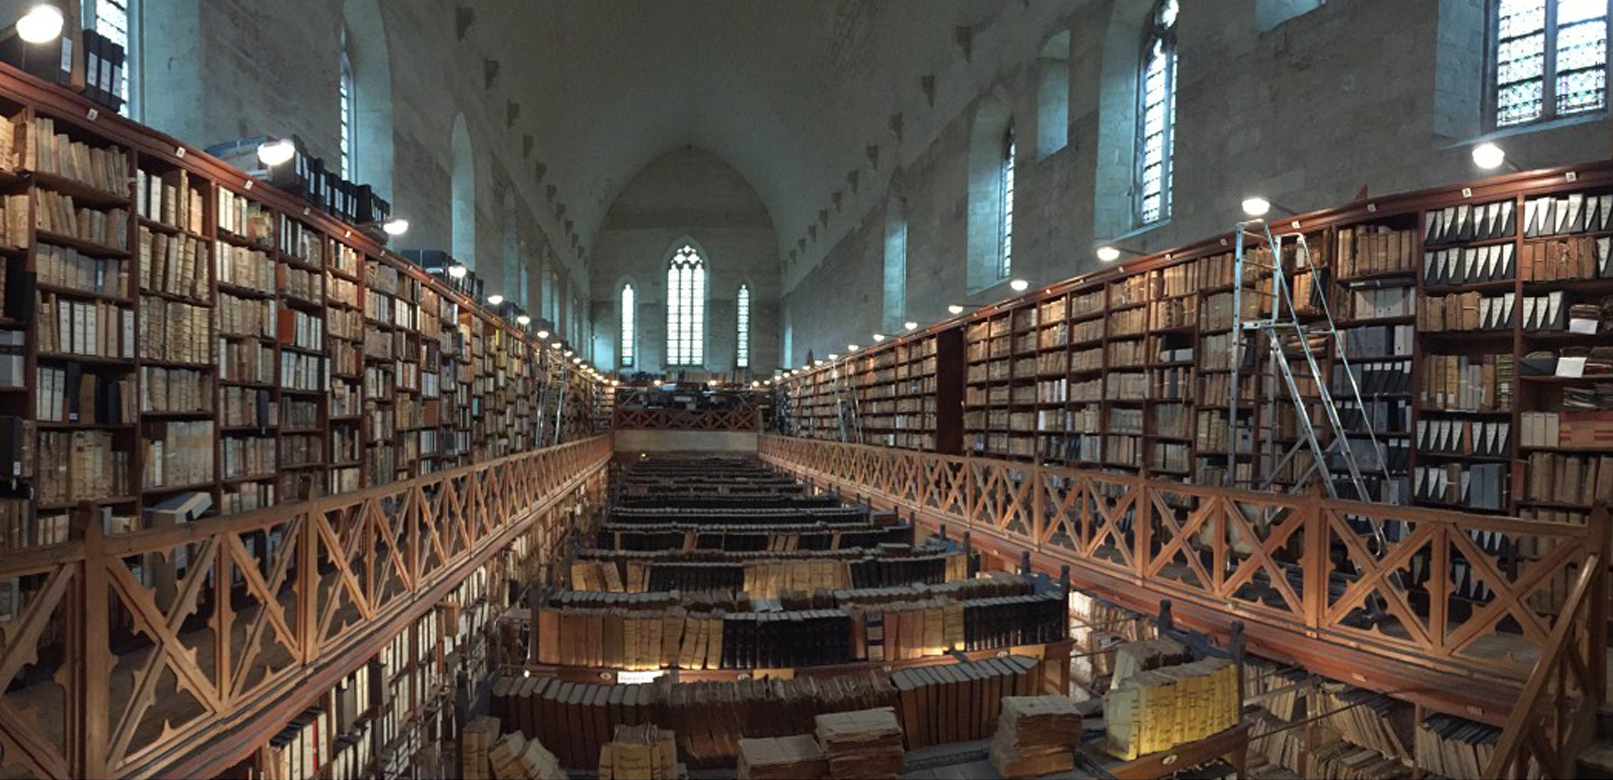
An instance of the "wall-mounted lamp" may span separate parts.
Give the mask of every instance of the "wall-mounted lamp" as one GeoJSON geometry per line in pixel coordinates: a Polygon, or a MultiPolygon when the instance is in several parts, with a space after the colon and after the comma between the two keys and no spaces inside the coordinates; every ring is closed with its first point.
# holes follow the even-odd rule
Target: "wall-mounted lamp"
{"type": "Polygon", "coordinates": [[[1295,215],[1299,212],[1280,204],[1276,204],[1263,196],[1251,196],[1244,199],[1240,205],[1245,215],[1254,218],[1260,218],[1265,216],[1274,209],[1288,215],[1295,215]]]}
{"type": "Polygon", "coordinates": [[[487,303],[492,306],[498,306],[504,302],[504,297],[499,294],[492,294],[487,297],[487,303]]]}
{"type": "Polygon", "coordinates": [[[963,313],[965,307],[958,304],[951,304],[947,309],[950,314],[954,315],[958,315],[963,313]]]}
{"type": "Polygon", "coordinates": [[[296,148],[294,142],[289,139],[279,138],[270,138],[259,144],[257,148],[257,156],[259,161],[267,167],[273,167],[290,161],[296,155],[296,148]]]}
{"type": "MultiPolygon", "coordinates": [[[[536,336],[540,341],[548,339],[550,335],[549,331],[540,329],[536,332],[536,336]]],[[[521,315],[524,317],[527,315],[521,315]]]]}
{"type": "Polygon", "coordinates": [[[883,334],[879,333],[875,333],[871,336],[876,343],[882,343],[887,337],[883,334]]]}
{"type": "MultiPolygon", "coordinates": [[[[516,320],[519,325],[525,326],[531,323],[530,315],[522,314],[517,316],[516,320]]],[[[547,337],[545,332],[544,334],[539,336],[540,340],[547,337]]]]}
{"type": "Polygon", "coordinates": [[[19,38],[28,43],[39,44],[51,42],[61,35],[64,25],[64,17],[60,9],[48,3],[41,3],[34,6],[16,22],[16,31],[19,38]]]}
{"type": "Polygon", "coordinates": [[[1113,262],[1119,259],[1124,255],[1140,256],[1144,253],[1111,244],[1105,244],[1097,247],[1095,253],[1098,260],[1106,263],[1113,262]]]}
{"type": "Polygon", "coordinates": [[[914,321],[909,321],[904,323],[904,329],[908,331],[912,331],[917,329],[920,324],[914,321]]]}
{"type": "Polygon", "coordinates": [[[1493,170],[1504,167],[1513,171],[1519,170],[1517,165],[1508,161],[1505,150],[1493,142],[1483,142],[1473,147],[1471,153],[1474,166],[1484,170],[1493,170]]]}
{"type": "Polygon", "coordinates": [[[1023,279],[1015,279],[1010,282],[1010,288],[1016,292],[1025,292],[1029,287],[1029,283],[1023,279]]]}
{"type": "Polygon", "coordinates": [[[380,226],[387,235],[394,236],[398,236],[402,235],[408,231],[410,224],[408,220],[400,218],[392,218],[382,222],[380,226]]]}
{"type": "Polygon", "coordinates": [[[448,268],[448,275],[455,279],[462,279],[467,275],[468,269],[465,265],[458,263],[448,268]]]}

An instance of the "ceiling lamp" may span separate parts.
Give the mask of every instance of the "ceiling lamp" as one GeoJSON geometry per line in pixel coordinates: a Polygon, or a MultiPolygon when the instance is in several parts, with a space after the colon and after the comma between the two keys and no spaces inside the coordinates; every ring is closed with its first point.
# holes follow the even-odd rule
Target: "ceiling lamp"
{"type": "Polygon", "coordinates": [[[487,303],[492,306],[498,306],[504,302],[504,297],[499,294],[494,294],[487,297],[487,303]]]}
{"type": "Polygon", "coordinates": [[[410,224],[408,220],[400,218],[392,218],[383,222],[381,226],[385,233],[392,236],[398,236],[402,235],[408,231],[410,224]]]}
{"type": "Polygon", "coordinates": [[[448,275],[455,279],[462,279],[467,275],[468,269],[465,265],[457,263],[448,268],[448,275]]]}
{"type": "Polygon", "coordinates": [[[948,305],[948,312],[953,315],[958,315],[964,312],[964,306],[957,304],[948,305]]]}
{"type": "MultiPolygon", "coordinates": [[[[516,320],[519,325],[525,326],[530,324],[531,320],[530,315],[522,314],[517,316],[516,320]]],[[[545,338],[546,334],[544,336],[540,336],[540,339],[545,338]]]]}
{"type": "Polygon", "coordinates": [[[1270,201],[1264,197],[1254,196],[1243,199],[1241,206],[1244,212],[1248,216],[1257,218],[1266,215],[1271,209],[1272,205],[1270,201]]]}
{"type": "Polygon", "coordinates": [[[913,321],[909,321],[904,323],[904,330],[911,331],[917,329],[919,323],[913,321]]]}
{"type": "Polygon", "coordinates": [[[1024,279],[1015,279],[1010,282],[1010,287],[1016,292],[1023,292],[1027,290],[1030,284],[1024,279]]]}

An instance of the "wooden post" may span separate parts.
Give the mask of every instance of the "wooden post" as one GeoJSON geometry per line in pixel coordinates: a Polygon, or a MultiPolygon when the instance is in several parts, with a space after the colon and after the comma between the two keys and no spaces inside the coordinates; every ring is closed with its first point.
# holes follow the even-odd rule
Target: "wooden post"
{"type": "Polygon", "coordinates": [[[1605,657],[1608,640],[1607,623],[1609,618],[1610,598],[1609,569],[1613,564],[1613,521],[1605,501],[1597,501],[1593,507],[1589,519],[1591,535],[1591,549],[1599,553],[1602,563],[1591,590],[1586,623],[1589,662],[1587,671],[1592,682],[1591,688],[1598,694],[1598,701],[1607,702],[1608,684],[1606,664],[1596,661],[1605,657]]]}
{"type": "Polygon", "coordinates": [[[1031,553],[1027,550],[1022,550],[1020,560],[1020,573],[1027,576],[1032,574],[1031,553]]]}
{"type": "Polygon", "coordinates": [[[963,550],[965,557],[968,576],[972,578],[977,572],[977,568],[974,559],[972,545],[972,533],[966,530],[963,534],[963,550]]]}
{"type": "Polygon", "coordinates": [[[78,613],[77,673],[73,682],[78,694],[77,730],[81,737],[75,753],[68,756],[74,773],[84,777],[105,777],[109,775],[107,764],[111,710],[108,681],[111,675],[109,631],[109,601],[112,597],[109,586],[103,530],[92,505],[86,503],[73,515],[74,531],[84,542],[84,557],[78,613]]]}

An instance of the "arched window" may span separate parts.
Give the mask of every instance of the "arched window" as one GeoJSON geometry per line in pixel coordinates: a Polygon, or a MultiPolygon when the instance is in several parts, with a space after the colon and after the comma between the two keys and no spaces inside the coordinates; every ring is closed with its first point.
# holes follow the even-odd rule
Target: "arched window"
{"type": "Polygon", "coordinates": [[[750,360],[749,343],[750,317],[750,291],[747,285],[741,283],[737,296],[737,329],[736,368],[748,368],[750,360]]]}
{"type": "Polygon", "coordinates": [[[1046,42],[1038,59],[1039,73],[1038,87],[1037,150],[1039,158],[1044,158],[1063,149],[1068,144],[1071,34],[1067,29],[1053,36],[1046,42]]]}
{"type": "Polygon", "coordinates": [[[455,117],[451,139],[452,253],[457,260],[473,271],[476,267],[475,262],[476,197],[475,164],[471,142],[464,116],[460,114],[455,117]]]}
{"type": "Polygon", "coordinates": [[[1137,179],[1135,189],[1137,196],[1136,211],[1138,223],[1144,225],[1161,221],[1169,216],[1171,197],[1176,78],[1176,38],[1177,0],[1160,0],[1150,15],[1142,58],[1138,130],[1137,179]]]}
{"type": "Polygon", "coordinates": [[[344,176],[357,183],[370,185],[381,198],[393,199],[394,138],[389,38],[378,0],[343,0],[341,4],[341,56],[343,129],[348,162],[344,176]]]}
{"type": "Polygon", "coordinates": [[[1016,151],[1014,131],[1011,124],[1005,135],[999,187],[1000,197],[999,209],[1000,217],[999,276],[1005,278],[1010,275],[1012,267],[1012,251],[1015,175],[1015,155],[1016,151]]]}
{"type": "Polygon", "coordinates": [[[125,57],[121,75],[116,92],[123,102],[121,113],[125,116],[136,117],[131,97],[131,79],[129,75],[137,65],[138,53],[133,45],[137,38],[134,25],[138,17],[137,0],[84,0],[82,16],[85,26],[124,49],[125,57]]]}
{"type": "Polygon", "coordinates": [[[352,180],[356,177],[356,162],[354,125],[357,116],[356,101],[356,91],[353,78],[352,58],[350,54],[348,33],[345,27],[341,30],[341,41],[339,62],[340,140],[340,154],[341,174],[345,179],[352,180]]]}
{"type": "Polygon", "coordinates": [[[1494,0],[1493,10],[1495,47],[1492,58],[1493,116],[1494,125],[1500,127],[1550,120],[1601,109],[1606,105],[1608,5],[1604,0],[1494,0]]]}
{"type": "Polygon", "coordinates": [[[673,255],[667,267],[667,366],[696,366],[703,364],[704,317],[706,270],[702,257],[692,245],[684,244],[673,255]]]}
{"type": "Polygon", "coordinates": [[[1014,174],[1014,122],[1005,91],[995,89],[985,94],[976,105],[971,125],[968,158],[968,188],[966,270],[966,289],[969,294],[985,290],[1006,281],[1011,264],[1011,225],[1005,224],[1012,219],[1014,174]]]}
{"type": "Polygon", "coordinates": [[[620,343],[620,367],[629,368],[635,366],[636,348],[636,300],[634,288],[629,282],[623,286],[620,297],[620,322],[621,326],[620,343]]]}
{"type": "Polygon", "coordinates": [[[906,298],[905,292],[906,270],[907,226],[904,205],[900,197],[892,195],[887,202],[885,217],[882,324],[885,331],[894,332],[901,328],[906,314],[905,308],[906,298]]]}

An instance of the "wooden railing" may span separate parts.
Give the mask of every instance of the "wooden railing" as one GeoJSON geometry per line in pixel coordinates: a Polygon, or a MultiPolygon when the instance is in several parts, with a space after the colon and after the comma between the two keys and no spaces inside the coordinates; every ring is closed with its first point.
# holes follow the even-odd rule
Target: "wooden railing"
{"type": "Polygon", "coordinates": [[[0,663],[0,773],[52,777],[194,776],[215,774],[251,750],[342,676],[352,671],[496,552],[527,531],[556,504],[601,491],[611,441],[601,436],[348,494],[173,527],[106,537],[88,511],[76,518],[71,541],[48,547],[0,553],[0,584],[28,578],[27,599],[4,626],[0,663]]]}
{"type": "Polygon", "coordinates": [[[1483,776],[1487,778],[1577,777],[1577,755],[1594,736],[1597,709],[1606,689],[1606,655],[1598,650],[1606,638],[1598,635],[1606,625],[1607,583],[1608,576],[1604,557],[1593,554],[1587,560],[1563,609],[1568,619],[1557,620],[1546,648],[1511,713],[1483,776]]]}
{"type": "Polygon", "coordinates": [[[761,428],[760,410],[753,404],[748,403],[741,407],[717,410],[645,409],[629,409],[617,408],[613,414],[613,430],[624,430],[715,431],[720,432],[758,432],[761,428]]]}
{"type": "MultiPolygon", "coordinates": [[[[1335,500],[1321,496],[1234,491],[1074,469],[765,435],[758,449],[763,459],[799,476],[915,515],[920,522],[974,535],[977,546],[1029,552],[1038,566],[1070,565],[1077,583],[1134,608],[1148,609],[1164,597],[1203,622],[1243,620],[1256,644],[1339,679],[1402,693],[1480,720],[1501,724],[1518,692],[1565,626],[1578,573],[1606,559],[1608,512],[1598,508],[1587,527],[1335,500]],[[1381,544],[1369,530],[1374,522],[1386,531],[1381,544]]],[[[1606,633],[1596,622],[1578,635],[1600,659],[1606,633]]]]}

